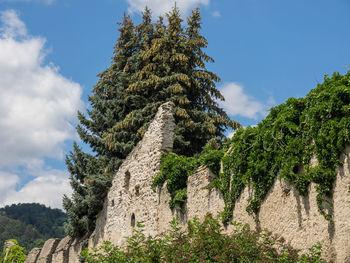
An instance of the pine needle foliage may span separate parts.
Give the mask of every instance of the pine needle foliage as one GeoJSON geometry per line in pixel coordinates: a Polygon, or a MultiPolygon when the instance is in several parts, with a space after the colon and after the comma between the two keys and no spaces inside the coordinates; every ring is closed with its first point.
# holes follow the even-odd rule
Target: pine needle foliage
{"type": "Polygon", "coordinates": [[[175,116],[176,126],[174,148],[174,152],[191,156],[199,153],[206,142],[213,137],[223,137],[223,131],[228,127],[238,128],[239,124],[230,120],[224,111],[217,105],[217,100],[223,100],[222,96],[216,88],[216,82],[220,81],[219,77],[206,69],[206,62],[213,62],[213,59],[206,55],[203,49],[207,47],[207,40],[200,35],[201,23],[200,11],[196,8],[188,19],[185,29],[178,10],[175,6],[172,11],[166,15],[167,22],[164,26],[162,18],[154,25],[154,30],[146,30],[147,33],[153,32],[153,38],[151,42],[147,36],[146,43],[140,50],[140,69],[132,75],[131,83],[126,90],[127,94],[145,98],[134,110],[107,132],[104,136],[108,146],[113,148],[118,141],[117,135],[126,127],[134,130],[138,136],[142,136],[155,115],[158,108],[164,102],[171,101],[175,103],[175,116]]]}

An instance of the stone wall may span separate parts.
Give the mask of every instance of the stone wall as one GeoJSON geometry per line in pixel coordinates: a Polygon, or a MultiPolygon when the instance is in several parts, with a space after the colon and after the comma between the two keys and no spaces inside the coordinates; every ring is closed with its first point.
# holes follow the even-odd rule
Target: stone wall
{"type": "MultiPolygon", "coordinates": [[[[350,184],[350,161],[349,159],[350,147],[347,147],[344,155],[341,157],[344,165],[337,168],[337,177],[334,186],[334,193],[333,200],[330,200],[334,208],[333,218],[333,222],[327,221],[319,212],[317,208],[316,197],[317,194],[314,183],[309,186],[309,194],[305,197],[298,195],[296,189],[288,183],[277,179],[262,204],[259,215],[259,226],[267,229],[275,234],[282,236],[294,247],[303,250],[312,246],[317,242],[321,242],[323,249],[323,255],[328,259],[337,262],[350,262],[350,222],[349,218],[350,212],[350,194],[348,191],[350,184]]],[[[235,206],[233,220],[241,222],[248,223],[252,226],[257,225],[254,219],[247,214],[246,210],[248,200],[252,193],[250,189],[246,188],[241,195],[235,206]]],[[[313,160],[313,165],[317,165],[317,161],[313,160]]],[[[230,232],[230,228],[226,231],[230,232]]]]}
{"type": "Polygon", "coordinates": [[[152,180],[159,171],[162,153],[172,151],[175,124],[173,114],[173,103],[166,103],[161,106],[143,138],[129,155],[120,167],[113,181],[112,186],[105,201],[103,209],[97,218],[96,228],[89,240],[89,246],[93,247],[101,245],[103,241],[108,240],[119,245],[123,244],[125,237],[132,235],[138,221],[144,225],[145,234],[153,236],[157,234],[159,213],[158,210],[158,194],[152,190],[152,180]]]}
{"type": "Polygon", "coordinates": [[[44,244],[42,248],[33,248],[29,253],[24,263],[49,263],[53,262],[58,263],[80,263],[79,258],[80,252],[82,251],[84,244],[83,239],[85,238],[79,239],[73,239],[69,237],[64,237],[66,238],[60,239],[54,238],[47,240],[44,244]]]}
{"type": "MultiPolygon", "coordinates": [[[[105,241],[110,241],[117,245],[123,245],[126,237],[132,235],[137,222],[142,222],[146,235],[156,236],[169,230],[169,223],[173,217],[178,217],[183,224],[195,217],[202,218],[209,212],[215,217],[224,207],[224,202],[219,191],[215,189],[204,189],[215,178],[208,168],[201,167],[192,175],[188,179],[187,195],[188,197],[184,213],[177,210],[170,210],[169,205],[170,197],[166,189],[166,185],[155,191],[151,188],[154,176],[159,172],[161,153],[172,151],[174,130],[173,103],[166,103],[161,106],[154,120],[142,139],[120,167],[113,181],[112,186],[104,203],[104,207],[97,218],[96,229],[89,238],[89,247],[99,246],[105,241]]],[[[293,186],[281,180],[276,180],[262,205],[258,218],[258,224],[246,211],[248,200],[252,195],[252,190],[247,187],[242,193],[234,208],[233,215],[233,221],[248,223],[253,227],[267,228],[272,232],[281,236],[294,247],[304,250],[318,242],[322,242],[324,257],[335,262],[350,262],[350,195],[348,191],[350,183],[350,146],[342,158],[344,165],[337,168],[337,177],[334,187],[334,195],[331,201],[334,207],[333,222],[326,221],[317,210],[315,185],[310,185],[309,195],[305,197],[299,196],[293,186]]],[[[42,249],[33,254],[34,260],[27,260],[26,263],[39,262],[51,262],[44,259],[48,259],[55,263],[78,262],[78,256],[82,248],[81,241],[67,238],[58,241],[48,240],[42,249]]],[[[223,230],[229,233],[233,230],[230,225],[223,230]]],[[[313,165],[317,165],[317,160],[313,160],[313,165]]]]}

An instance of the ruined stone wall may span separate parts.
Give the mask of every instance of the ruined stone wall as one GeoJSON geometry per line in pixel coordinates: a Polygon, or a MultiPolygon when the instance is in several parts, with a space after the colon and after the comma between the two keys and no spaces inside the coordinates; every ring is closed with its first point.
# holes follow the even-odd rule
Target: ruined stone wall
{"type": "MultiPolygon", "coordinates": [[[[183,224],[195,217],[203,218],[208,212],[215,216],[224,209],[224,202],[220,192],[215,189],[204,189],[215,177],[206,167],[201,167],[192,175],[188,177],[187,202],[184,211],[170,210],[169,205],[170,198],[165,185],[160,189],[153,191],[152,182],[160,167],[161,154],[172,150],[174,130],[173,103],[167,103],[161,106],[154,120],[150,125],[144,137],[130,154],[118,170],[101,212],[98,216],[94,233],[89,237],[89,247],[95,247],[100,245],[105,241],[110,241],[117,245],[123,245],[126,237],[132,235],[137,222],[141,222],[144,226],[145,234],[153,236],[166,232],[170,227],[169,223],[173,217],[178,217],[183,224]]],[[[262,204],[257,223],[246,211],[247,203],[252,194],[252,190],[248,187],[244,190],[235,205],[233,213],[233,221],[248,223],[253,227],[259,226],[281,236],[294,247],[303,250],[312,246],[317,242],[321,242],[326,259],[341,263],[350,262],[350,195],[348,191],[350,183],[350,147],[348,147],[342,160],[345,164],[337,169],[337,177],[334,187],[334,195],[331,201],[334,207],[333,222],[326,221],[317,210],[315,185],[311,184],[308,197],[299,196],[293,186],[281,180],[276,181],[262,204]]],[[[48,240],[42,249],[33,250],[30,258],[35,259],[27,259],[26,263],[39,262],[70,263],[78,262],[78,256],[82,248],[82,241],[66,238],[59,241],[55,240],[48,240]]],[[[230,224],[223,230],[229,234],[232,230],[230,224]]],[[[317,165],[317,160],[313,160],[313,165],[317,165]]]]}
{"type": "Polygon", "coordinates": [[[97,218],[96,224],[96,228],[89,240],[89,246],[92,247],[98,246],[107,240],[119,245],[123,244],[125,237],[132,235],[137,222],[143,223],[145,234],[153,236],[158,233],[158,217],[160,216],[158,210],[159,196],[156,192],[152,190],[152,183],[153,179],[159,171],[162,153],[172,151],[175,125],[173,114],[173,103],[166,103],[161,106],[143,138],[129,155],[120,167],[113,181],[112,186],[105,201],[103,209],[97,218]]]}

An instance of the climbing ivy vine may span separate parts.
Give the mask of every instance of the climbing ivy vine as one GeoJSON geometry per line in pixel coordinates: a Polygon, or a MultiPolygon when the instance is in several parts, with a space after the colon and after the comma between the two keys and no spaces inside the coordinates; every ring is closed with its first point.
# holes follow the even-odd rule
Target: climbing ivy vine
{"type": "Polygon", "coordinates": [[[182,208],[187,199],[187,180],[189,175],[193,174],[200,165],[205,165],[218,175],[220,168],[220,163],[226,148],[222,147],[220,150],[221,143],[218,139],[214,138],[206,144],[201,155],[197,158],[178,155],[174,153],[163,154],[159,174],[153,179],[153,187],[162,187],[165,182],[167,183],[167,189],[171,196],[170,207],[171,209],[175,208],[182,208]]]}
{"type": "Polygon", "coordinates": [[[218,174],[219,188],[223,194],[226,206],[223,212],[223,221],[228,222],[231,217],[235,202],[246,185],[250,185],[254,189],[253,196],[249,201],[247,211],[251,214],[258,213],[262,202],[273,184],[277,176],[293,183],[300,195],[308,195],[308,185],[312,182],[316,184],[318,210],[327,220],[331,220],[332,205],[329,199],[332,195],[333,183],[336,177],[336,166],[341,164],[340,155],[350,141],[350,71],[345,75],[334,73],[332,77],[325,76],[323,84],[319,84],[304,98],[290,98],[285,103],[271,109],[269,115],[255,127],[250,127],[238,130],[232,139],[230,150],[223,156],[223,173],[218,174]],[[318,166],[312,167],[309,162],[314,155],[318,161],[318,166]]]}
{"type": "Polygon", "coordinates": [[[167,187],[172,199],[170,206],[181,206],[186,200],[187,177],[197,169],[200,164],[206,164],[217,176],[212,185],[222,192],[226,204],[221,216],[225,224],[231,219],[235,203],[245,186],[249,185],[253,190],[253,196],[249,201],[246,209],[248,213],[257,215],[261,204],[278,176],[294,184],[299,194],[303,196],[308,195],[308,188],[311,182],[316,184],[318,211],[328,220],[332,220],[332,206],[331,202],[333,183],[336,177],[336,167],[341,164],[340,155],[350,142],[350,70],[346,75],[335,73],[330,77],[326,75],[323,84],[319,84],[304,98],[290,98],[284,103],[271,109],[269,115],[255,127],[249,127],[237,130],[229,144],[221,148],[213,147],[208,144],[199,158],[185,157],[171,153],[163,156],[160,174],[154,179],[153,186],[160,186],[167,181],[167,187]],[[313,156],[317,158],[319,164],[311,167],[310,162],[313,156]],[[223,168],[220,173],[220,164],[221,160],[223,168]]]}

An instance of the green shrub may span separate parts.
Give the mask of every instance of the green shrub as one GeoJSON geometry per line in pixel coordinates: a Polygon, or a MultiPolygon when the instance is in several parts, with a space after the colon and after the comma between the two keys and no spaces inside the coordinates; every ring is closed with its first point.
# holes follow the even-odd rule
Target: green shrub
{"type": "Polygon", "coordinates": [[[126,247],[122,249],[107,242],[99,249],[90,249],[86,248],[81,254],[87,263],[110,263],[119,262],[124,263],[128,262],[139,263],[154,263],[161,262],[178,263],[223,262],[221,263],[234,262],[305,263],[325,263],[326,261],[321,258],[321,247],[318,243],[308,251],[310,253],[299,255],[299,251],[285,244],[282,238],[278,238],[265,230],[251,230],[248,225],[234,223],[234,229],[231,235],[222,234],[222,228],[217,220],[208,215],[202,223],[196,219],[188,224],[188,231],[184,232],[175,219],[171,223],[172,229],[169,234],[154,238],[146,237],[139,223],[134,235],[128,238],[126,247]]]}
{"type": "Polygon", "coordinates": [[[26,249],[23,247],[19,246],[18,241],[14,239],[10,239],[6,241],[1,255],[0,262],[1,263],[22,263],[25,261],[26,257],[26,249]],[[8,242],[12,242],[16,245],[11,246],[9,249],[6,260],[5,258],[6,254],[6,243],[8,242]]]}

